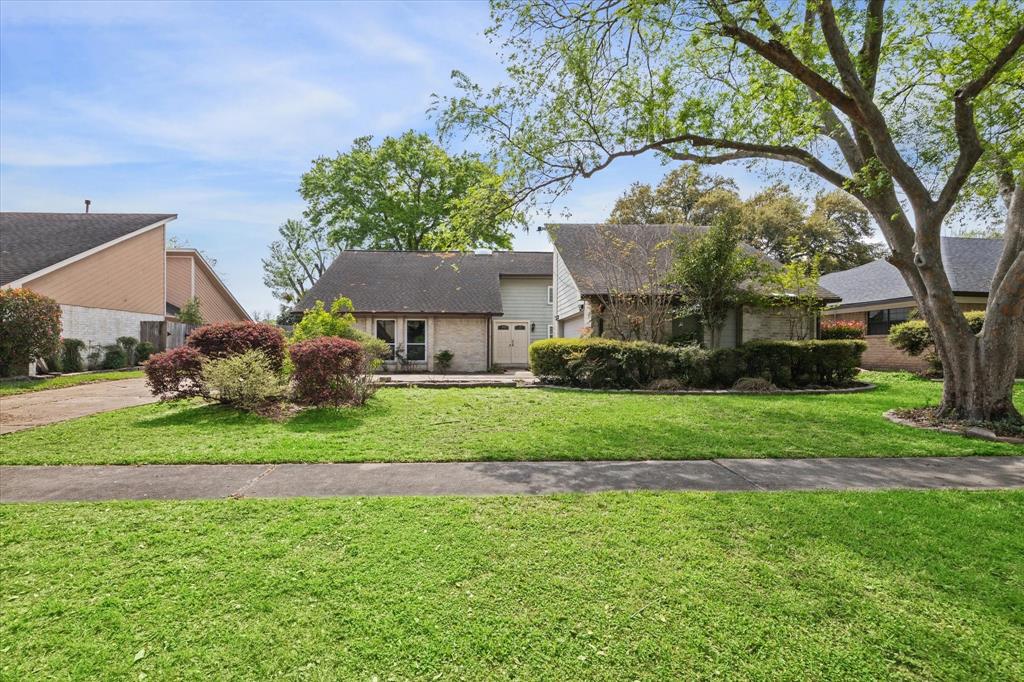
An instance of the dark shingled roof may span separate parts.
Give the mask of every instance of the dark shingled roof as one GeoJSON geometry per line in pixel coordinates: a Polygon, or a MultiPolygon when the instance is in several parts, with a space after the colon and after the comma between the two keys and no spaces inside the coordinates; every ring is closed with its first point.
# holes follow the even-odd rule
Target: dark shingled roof
{"type": "MultiPolygon", "coordinates": [[[[962,295],[971,294],[987,295],[1004,245],[1003,240],[953,237],[942,237],[942,260],[954,293],[962,295]]],[[[912,294],[898,269],[883,259],[851,269],[822,276],[821,283],[842,297],[842,307],[913,298],[912,294]]]]}
{"type": "MultiPolygon", "coordinates": [[[[706,231],[707,227],[677,224],[551,224],[546,227],[554,245],[583,296],[608,294],[609,290],[607,259],[628,252],[634,257],[646,259],[653,253],[657,261],[658,272],[669,273],[673,256],[673,242],[677,237],[688,234],[698,234],[706,231]]],[[[741,248],[750,254],[759,257],[773,267],[780,267],[780,264],[747,244],[740,244],[741,248]]],[[[818,296],[826,301],[839,301],[839,296],[824,287],[818,287],[818,296]]]]}
{"type": "Polygon", "coordinates": [[[148,226],[176,218],[176,214],[24,213],[0,212],[0,286],[14,281],[148,226]]]}
{"type": "Polygon", "coordinates": [[[351,299],[357,313],[501,314],[502,310],[499,280],[500,276],[528,276],[551,277],[553,255],[549,252],[496,252],[489,254],[453,252],[395,251],[370,251],[353,250],[342,252],[296,306],[296,310],[306,310],[320,300],[328,304],[341,294],[351,299]]]}

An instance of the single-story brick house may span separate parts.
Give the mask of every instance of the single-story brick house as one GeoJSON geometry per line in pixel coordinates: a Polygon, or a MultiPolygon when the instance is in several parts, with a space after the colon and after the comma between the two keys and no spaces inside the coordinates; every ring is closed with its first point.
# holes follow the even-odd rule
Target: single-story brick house
{"type": "MultiPolygon", "coordinates": [[[[889,345],[887,338],[891,326],[909,319],[917,306],[904,279],[895,266],[882,258],[849,270],[827,274],[821,278],[821,284],[839,295],[843,301],[824,310],[823,319],[861,321],[866,327],[868,347],[861,364],[867,369],[923,371],[928,365],[919,357],[912,357],[889,345]]],[[[1003,248],[1002,239],[942,237],[942,260],[957,301],[964,311],[985,310],[991,282],[1003,248]]],[[[1024,343],[1020,343],[1021,355],[1020,369],[1024,370],[1024,343]]]]}
{"type": "MultiPolygon", "coordinates": [[[[557,337],[575,338],[588,334],[596,336],[618,336],[615,330],[608,329],[600,313],[603,303],[608,297],[629,294],[640,289],[666,289],[660,284],[671,268],[674,242],[681,236],[704,230],[699,227],[683,225],[556,224],[546,226],[554,248],[554,296],[553,323],[557,337]]],[[[734,347],[753,339],[778,339],[815,338],[817,330],[816,320],[805,318],[799,326],[804,335],[795,332],[792,313],[783,306],[768,309],[741,305],[728,317],[720,332],[719,347],[734,347]]],[[[697,319],[691,316],[666,320],[662,340],[694,339],[711,346],[711,331],[701,329],[697,319]]],[[[817,297],[823,302],[838,302],[840,298],[826,287],[817,287],[817,297]]],[[[741,245],[745,250],[775,266],[779,265],[748,245],[741,245]]]]}
{"type": "Polygon", "coordinates": [[[178,216],[174,214],[28,213],[0,212],[0,286],[7,288],[23,287],[55,299],[61,306],[63,337],[80,339],[90,346],[113,344],[119,336],[140,337],[141,322],[163,322],[185,292],[199,296],[201,311],[208,322],[251,319],[212,270],[196,254],[186,256],[183,249],[165,250],[165,226],[178,216]]]}
{"type": "Polygon", "coordinates": [[[322,300],[327,307],[340,295],[352,300],[358,325],[363,331],[390,344],[393,353],[387,367],[433,372],[435,366],[434,355],[445,349],[453,353],[452,372],[483,372],[495,367],[527,367],[529,343],[552,335],[552,254],[548,252],[500,252],[482,253],[348,250],[341,253],[294,309],[298,314],[322,300]]]}

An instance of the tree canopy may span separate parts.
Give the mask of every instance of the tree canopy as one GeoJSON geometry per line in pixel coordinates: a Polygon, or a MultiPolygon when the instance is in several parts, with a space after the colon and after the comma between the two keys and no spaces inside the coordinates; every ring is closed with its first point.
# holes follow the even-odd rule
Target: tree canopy
{"type": "Polygon", "coordinates": [[[707,164],[781,162],[807,179],[846,190],[872,214],[890,249],[889,261],[901,272],[933,332],[946,372],[940,415],[988,419],[1020,416],[1012,402],[1013,356],[1024,312],[1024,133],[1020,106],[1024,69],[1024,0],[911,0],[902,3],[769,0],[493,0],[491,35],[500,43],[508,81],[486,91],[461,72],[454,75],[461,94],[438,103],[442,134],[463,130],[483,137],[501,162],[514,199],[528,202],[543,192],[556,196],[622,158],[654,152],[669,160],[707,164]],[[985,327],[978,336],[971,331],[944,271],[940,233],[950,213],[968,206],[1005,215],[1005,247],[992,281],[985,327]]]}
{"type": "Polygon", "coordinates": [[[277,299],[285,304],[297,302],[320,277],[340,251],[339,247],[331,245],[328,238],[328,230],[325,224],[313,225],[300,220],[289,219],[278,228],[280,238],[270,243],[268,256],[262,260],[263,281],[277,299]]]}
{"type": "Polygon", "coordinates": [[[302,176],[299,190],[308,205],[305,215],[314,230],[325,229],[330,243],[346,248],[370,248],[404,250],[466,250],[480,247],[511,248],[510,226],[523,221],[504,189],[504,179],[496,173],[492,165],[469,153],[450,155],[426,134],[409,131],[396,138],[387,136],[375,147],[371,136],[357,138],[348,152],[316,159],[311,169],[302,176]]]}

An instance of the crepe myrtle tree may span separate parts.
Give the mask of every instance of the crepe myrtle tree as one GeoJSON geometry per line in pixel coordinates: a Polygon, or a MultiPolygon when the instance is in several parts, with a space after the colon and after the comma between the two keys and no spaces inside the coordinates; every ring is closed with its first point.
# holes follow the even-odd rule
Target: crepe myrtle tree
{"type": "Polygon", "coordinates": [[[828,183],[849,192],[872,214],[890,249],[889,261],[901,272],[931,330],[946,373],[940,416],[977,419],[1020,418],[1012,402],[1014,354],[1024,309],[1024,131],[1021,102],[1024,97],[1024,5],[1021,0],[802,1],[742,0],[493,0],[491,35],[500,42],[509,80],[487,91],[459,72],[453,74],[459,94],[436,102],[441,133],[469,132],[486,138],[511,181],[515,199],[528,203],[545,193],[557,196],[620,159],[655,152],[667,160],[707,164],[768,162],[772,169],[791,168],[815,184],[828,183]],[[984,329],[972,333],[954,296],[942,259],[940,233],[953,212],[992,210],[1005,221],[1004,247],[993,277],[984,329]]]}

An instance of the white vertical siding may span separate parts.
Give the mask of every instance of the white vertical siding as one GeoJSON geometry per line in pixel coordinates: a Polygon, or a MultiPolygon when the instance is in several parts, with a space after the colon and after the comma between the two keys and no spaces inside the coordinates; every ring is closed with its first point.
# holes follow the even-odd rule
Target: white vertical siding
{"type": "Polygon", "coordinates": [[[579,289],[565,265],[556,247],[555,246],[554,257],[554,290],[555,307],[554,314],[560,318],[568,317],[579,312],[581,300],[579,289]]]}

